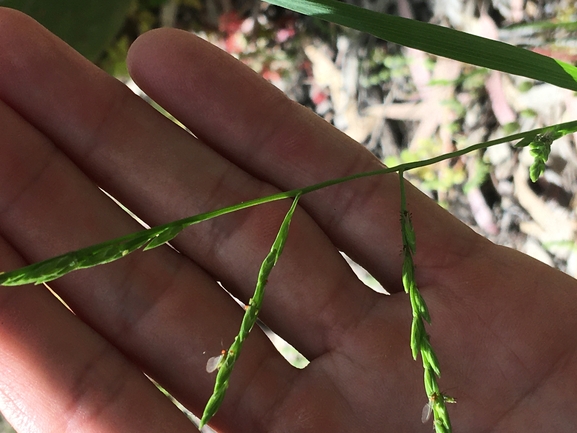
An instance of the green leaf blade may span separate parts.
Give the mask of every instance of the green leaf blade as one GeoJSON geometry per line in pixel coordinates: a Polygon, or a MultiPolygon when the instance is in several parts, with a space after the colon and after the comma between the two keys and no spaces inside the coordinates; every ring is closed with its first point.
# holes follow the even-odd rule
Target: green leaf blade
{"type": "Polygon", "coordinates": [[[546,82],[563,88],[577,90],[577,68],[567,63],[498,41],[488,39],[448,28],[395,16],[383,14],[333,0],[269,0],[267,2],[302,14],[311,16],[371,34],[379,38],[440,56],[466,63],[546,82]]]}

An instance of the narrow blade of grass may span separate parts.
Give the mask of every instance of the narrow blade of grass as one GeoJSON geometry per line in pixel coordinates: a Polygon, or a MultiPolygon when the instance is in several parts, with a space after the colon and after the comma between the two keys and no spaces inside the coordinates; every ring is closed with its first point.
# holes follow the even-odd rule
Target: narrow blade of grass
{"type": "Polygon", "coordinates": [[[440,26],[376,12],[333,0],[268,0],[269,3],[306,15],[315,17],[371,34],[379,38],[437,55],[462,62],[505,72],[534,79],[572,90],[577,90],[577,68],[567,63],[520,48],[505,43],[484,38],[440,26]]]}

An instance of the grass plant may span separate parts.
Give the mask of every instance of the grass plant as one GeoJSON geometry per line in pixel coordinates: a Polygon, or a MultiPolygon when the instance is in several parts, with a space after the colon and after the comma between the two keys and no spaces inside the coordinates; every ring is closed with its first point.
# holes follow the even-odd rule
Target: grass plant
{"type": "MultiPolygon", "coordinates": [[[[221,357],[214,357],[212,368],[218,369],[213,393],[206,406],[201,422],[201,426],[209,422],[224,399],[229,379],[243,343],[256,322],[261,307],[267,279],[280,257],[289,232],[290,221],[301,196],[337,184],[361,178],[396,172],[399,176],[401,197],[400,214],[403,255],[402,278],[404,288],[409,296],[413,319],[410,334],[410,343],[413,358],[421,357],[423,365],[424,385],[427,402],[423,411],[423,421],[427,420],[432,412],[435,431],[441,433],[453,431],[445,403],[454,403],[455,399],[440,392],[437,380],[441,373],[440,364],[429,341],[426,326],[432,318],[416,283],[414,258],[418,237],[412,226],[410,209],[404,194],[404,173],[410,171],[495,145],[517,142],[516,147],[529,146],[535,161],[530,170],[531,179],[535,181],[543,172],[553,141],[565,135],[577,131],[577,120],[518,133],[494,140],[476,144],[456,151],[423,160],[404,163],[374,171],[356,174],[264,197],[254,199],[147,229],[112,240],[65,254],[9,272],[0,273],[0,285],[40,284],[51,281],[75,270],[101,265],[121,258],[138,249],[148,250],[168,242],[189,226],[236,211],[274,201],[293,198],[292,204],[283,221],[269,253],[264,259],[260,268],[255,291],[246,307],[238,335],[221,357]]],[[[428,24],[373,12],[331,0],[271,0],[269,3],[373,34],[378,37],[449,58],[543,81],[572,90],[577,90],[577,69],[569,64],[499,42],[428,24]]]]}
{"type": "Polygon", "coordinates": [[[416,249],[416,235],[412,227],[410,213],[407,208],[404,191],[404,172],[458,157],[473,151],[508,142],[520,140],[517,146],[531,146],[535,149],[550,145],[553,140],[577,131],[577,121],[573,121],[533,130],[470,146],[466,148],[425,160],[410,162],[369,172],[359,173],[280,193],[239,203],[231,206],[200,214],[147,229],[115,239],[74,251],[11,271],[0,273],[0,285],[11,286],[48,283],[73,271],[105,264],[120,259],[139,249],[148,250],[172,241],[186,227],[246,208],[293,197],[293,202],[282,223],[270,251],[261,264],[255,291],[248,304],[238,334],[229,348],[216,365],[218,372],[213,393],[206,406],[201,421],[201,426],[206,424],[216,412],[223,400],[231,373],[244,341],[256,322],[262,303],[267,279],[280,256],[288,235],[288,230],[293,213],[301,196],[330,186],[363,178],[397,172],[400,178],[401,204],[401,235],[403,242],[404,263],[402,268],[403,286],[410,297],[413,320],[411,331],[411,351],[415,360],[420,353],[423,363],[425,389],[437,433],[451,432],[451,425],[445,403],[456,401],[440,392],[437,380],[441,372],[438,360],[429,341],[424,322],[430,323],[431,318],[424,300],[419,293],[415,282],[413,256],[416,249]],[[553,129],[555,135],[548,135],[553,129]]]}

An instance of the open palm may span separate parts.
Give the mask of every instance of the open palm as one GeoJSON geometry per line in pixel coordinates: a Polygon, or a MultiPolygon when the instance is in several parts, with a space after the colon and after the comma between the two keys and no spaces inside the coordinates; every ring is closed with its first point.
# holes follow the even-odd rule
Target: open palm
{"type": "MultiPolygon", "coordinates": [[[[0,261],[3,271],[136,231],[140,226],[97,187],[107,192],[152,226],[276,192],[382,167],[371,154],[306,109],[295,104],[239,62],[189,33],[165,29],[147,33],[134,44],[128,57],[131,74],[144,91],[182,122],[194,136],[162,116],[119,82],[103,73],[29,18],[17,12],[0,8],[0,261]]],[[[243,309],[219,286],[245,302],[254,288],[258,268],[290,203],[281,201],[237,212],[188,228],[170,246],[133,254],[112,264],[69,274],[50,285],[74,314],[42,286],[0,289],[0,408],[19,431],[194,432],[195,428],[142,373],[154,379],[192,411],[200,414],[212,390],[214,376],[205,372],[206,361],[229,345],[238,329],[243,309]]],[[[421,424],[420,411],[425,403],[420,362],[412,362],[409,348],[410,304],[400,285],[401,256],[398,181],[395,175],[360,179],[303,196],[294,218],[285,250],[268,283],[261,319],[311,361],[302,371],[288,365],[258,328],[251,334],[233,373],[227,395],[213,425],[222,432],[428,432],[433,427],[421,424]],[[366,288],[354,275],[338,251],[345,252],[363,266],[392,293],[389,297],[366,288]]],[[[407,199],[417,233],[416,278],[434,322],[428,329],[442,368],[441,387],[459,402],[449,408],[456,432],[574,432],[577,421],[577,283],[569,277],[516,252],[492,244],[477,235],[412,187],[407,188],[407,199]]]]}

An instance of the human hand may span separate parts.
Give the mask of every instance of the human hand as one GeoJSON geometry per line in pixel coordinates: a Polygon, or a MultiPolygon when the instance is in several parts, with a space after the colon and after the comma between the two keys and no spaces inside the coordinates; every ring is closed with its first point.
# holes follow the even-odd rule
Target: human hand
{"type": "MultiPolygon", "coordinates": [[[[159,114],[116,80],[104,74],[30,19],[17,12],[0,8],[0,120],[3,133],[0,148],[0,262],[2,271],[136,231],[141,227],[95,186],[103,187],[151,226],[269,194],[382,167],[372,155],[312,113],[294,103],[231,57],[186,32],[164,29],[147,33],[134,44],[129,55],[130,72],[139,86],[189,128],[198,140],[159,114]]],[[[212,390],[214,377],[205,372],[206,360],[228,346],[238,329],[243,310],[215,282],[220,281],[233,295],[246,302],[254,287],[256,274],[289,204],[279,201],[224,216],[186,229],[173,243],[180,253],[167,246],[143,253],[138,252],[111,264],[72,273],[50,284],[75,313],[71,314],[43,286],[0,288],[0,408],[19,431],[183,432],[196,430],[142,373],[149,375],[195,413],[200,413],[212,390]]],[[[259,329],[254,329],[233,372],[227,396],[214,419],[214,427],[225,432],[432,431],[419,417],[425,403],[420,362],[412,362],[409,347],[410,305],[400,283],[401,249],[397,175],[356,180],[304,196],[294,217],[284,252],[270,278],[260,318],[311,361],[303,371],[289,366],[259,329]],[[387,296],[369,290],[355,277],[338,251],[344,251],[371,272],[392,294],[387,296]]],[[[478,236],[412,187],[406,190],[417,238],[417,282],[432,315],[431,341],[442,366],[441,386],[459,402],[449,408],[455,432],[573,431],[577,421],[576,363],[577,285],[573,279],[512,250],[496,246],[478,236]]]]}

